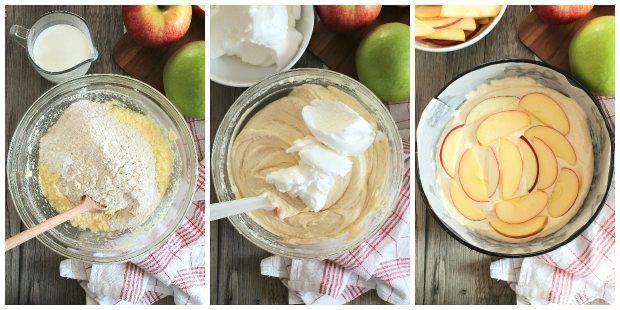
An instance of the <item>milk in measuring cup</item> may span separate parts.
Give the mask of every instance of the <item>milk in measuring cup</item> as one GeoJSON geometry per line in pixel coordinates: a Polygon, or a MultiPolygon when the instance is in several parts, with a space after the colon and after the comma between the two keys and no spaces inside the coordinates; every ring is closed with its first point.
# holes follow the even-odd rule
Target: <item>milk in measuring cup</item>
{"type": "Polygon", "coordinates": [[[92,51],[90,41],[82,31],[72,25],[64,24],[57,24],[44,29],[36,38],[33,48],[33,61],[41,68],[50,72],[57,72],[69,69],[88,59],[92,51]]]}

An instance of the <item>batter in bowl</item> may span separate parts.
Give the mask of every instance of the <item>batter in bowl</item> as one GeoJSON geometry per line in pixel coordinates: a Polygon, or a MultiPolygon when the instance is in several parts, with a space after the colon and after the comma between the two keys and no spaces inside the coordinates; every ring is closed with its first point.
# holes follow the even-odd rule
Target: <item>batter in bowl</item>
{"type": "Polygon", "coordinates": [[[139,225],[147,220],[159,204],[169,185],[173,166],[173,155],[169,144],[156,124],[146,116],[122,107],[114,102],[104,104],[83,100],[71,104],[41,138],[39,152],[39,180],[42,192],[54,209],[60,213],[67,211],[79,204],[83,196],[87,196],[106,208],[105,213],[88,213],[76,217],[70,222],[75,226],[96,232],[122,230],[139,225]]]}
{"type": "Polygon", "coordinates": [[[453,121],[447,125],[437,147],[438,179],[444,202],[450,206],[452,216],[465,226],[481,234],[500,241],[517,243],[548,235],[562,228],[578,211],[588,192],[591,183],[593,170],[593,149],[585,113],[574,100],[529,78],[506,78],[481,85],[466,96],[466,101],[455,113],[453,121]]]}
{"type": "Polygon", "coordinates": [[[230,154],[229,172],[235,184],[236,195],[241,198],[267,194],[277,206],[276,211],[258,210],[250,212],[249,216],[265,229],[292,243],[310,243],[332,238],[351,231],[350,227],[373,210],[381,207],[378,202],[386,176],[386,164],[389,151],[387,141],[381,134],[371,116],[353,97],[335,88],[309,84],[305,84],[294,89],[289,95],[268,104],[252,117],[235,138],[230,154]],[[336,114],[341,121],[347,124],[346,134],[337,136],[327,136],[317,128],[329,122],[330,117],[319,117],[336,114]],[[311,167],[317,159],[317,167],[326,169],[334,173],[329,177],[314,175],[303,162],[309,162],[311,167]],[[302,183],[284,184],[288,180],[308,179],[313,178],[314,184],[300,191],[296,186],[302,183]],[[345,139],[360,139],[343,147],[345,139]],[[329,114],[323,112],[332,109],[337,112],[329,114]],[[314,151],[320,152],[321,156],[312,156],[314,151]]]}

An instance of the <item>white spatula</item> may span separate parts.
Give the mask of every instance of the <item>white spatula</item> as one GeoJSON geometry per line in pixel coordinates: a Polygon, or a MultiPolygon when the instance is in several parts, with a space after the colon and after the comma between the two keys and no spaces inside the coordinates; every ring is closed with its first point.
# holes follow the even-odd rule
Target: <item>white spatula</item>
{"type": "Polygon", "coordinates": [[[258,209],[274,210],[275,206],[271,202],[269,198],[265,195],[261,195],[261,196],[246,198],[235,200],[211,204],[210,207],[210,221],[214,221],[223,218],[238,214],[239,214],[258,209]]]}

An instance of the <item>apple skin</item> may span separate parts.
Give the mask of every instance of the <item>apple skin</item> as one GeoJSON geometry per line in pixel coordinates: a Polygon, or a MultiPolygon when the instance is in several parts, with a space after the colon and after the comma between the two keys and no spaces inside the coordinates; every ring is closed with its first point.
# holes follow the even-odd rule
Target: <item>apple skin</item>
{"type": "Polygon", "coordinates": [[[175,5],[167,6],[147,5],[127,5],[122,7],[123,21],[129,35],[139,44],[146,47],[159,47],[177,41],[184,36],[190,26],[192,15],[192,5],[175,5]]]}
{"type": "Polygon", "coordinates": [[[574,36],[569,47],[569,60],[571,72],[592,91],[597,94],[607,96],[614,96],[615,92],[615,28],[614,24],[615,20],[614,16],[602,16],[593,19],[586,23],[574,36]]]}
{"type": "Polygon", "coordinates": [[[449,169],[445,166],[447,165],[444,161],[444,153],[446,145],[446,143],[451,135],[458,131],[458,130],[462,130],[464,124],[461,124],[451,129],[445,136],[440,149],[440,153],[439,156],[440,162],[445,172],[452,178],[454,178],[454,171],[450,171],[452,172],[452,174],[448,171],[449,169]]]}
{"type": "Polygon", "coordinates": [[[377,18],[381,10],[381,5],[315,5],[317,12],[322,22],[330,29],[337,32],[349,32],[370,24],[377,18]]]}
{"type": "Polygon", "coordinates": [[[170,57],[164,66],[163,75],[163,83],[166,97],[171,101],[180,112],[184,115],[196,118],[205,118],[205,56],[206,50],[205,45],[205,41],[193,41],[185,44],[170,57]]]}
{"type": "Polygon", "coordinates": [[[555,24],[566,24],[571,23],[583,17],[589,13],[592,9],[594,5],[533,5],[532,8],[535,13],[544,21],[548,23],[555,24]]]}
{"type": "Polygon", "coordinates": [[[452,22],[436,27],[435,29],[438,29],[445,28],[458,23],[463,19],[461,17],[460,19],[456,19],[452,22]]]}
{"type": "Polygon", "coordinates": [[[204,19],[205,15],[205,10],[200,6],[202,5],[192,5],[193,11],[195,14],[203,19],[204,19]]]}
{"type": "Polygon", "coordinates": [[[361,42],[356,52],[356,68],[359,81],[367,87],[384,102],[400,102],[409,99],[410,93],[410,74],[409,70],[410,52],[410,27],[402,23],[393,22],[384,24],[371,31],[361,42]]]}
{"type": "Polygon", "coordinates": [[[520,140],[525,141],[523,142],[527,145],[534,155],[536,164],[536,175],[535,180],[531,186],[528,190],[528,193],[532,192],[536,187],[539,173],[538,160],[538,156],[535,151],[532,145],[525,136],[521,135],[520,138],[520,140]]]}

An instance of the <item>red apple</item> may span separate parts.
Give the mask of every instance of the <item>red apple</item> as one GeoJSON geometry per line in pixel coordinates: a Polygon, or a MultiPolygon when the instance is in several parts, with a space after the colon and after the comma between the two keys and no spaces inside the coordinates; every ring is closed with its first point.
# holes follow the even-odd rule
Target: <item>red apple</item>
{"type": "Polygon", "coordinates": [[[336,32],[348,32],[365,26],[373,22],[378,16],[381,10],[381,5],[317,5],[316,8],[320,18],[327,27],[336,32]]]}
{"type": "Polygon", "coordinates": [[[146,5],[127,5],[122,8],[123,21],[129,35],[139,44],[148,47],[159,47],[176,41],[183,37],[190,26],[192,14],[192,5],[172,5],[168,6],[146,5]]]}
{"type": "Polygon", "coordinates": [[[534,12],[544,21],[553,24],[567,24],[575,21],[583,17],[589,13],[592,9],[594,5],[534,5],[532,7],[534,12]]]}
{"type": "Polygon", "coordinates": [[[204,19],[205,13],[205,5],[193,5],[193,12],[200,17],[204,19]]]}

